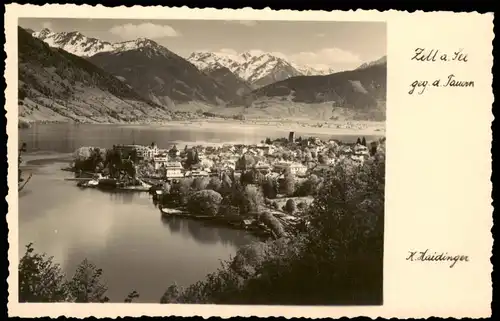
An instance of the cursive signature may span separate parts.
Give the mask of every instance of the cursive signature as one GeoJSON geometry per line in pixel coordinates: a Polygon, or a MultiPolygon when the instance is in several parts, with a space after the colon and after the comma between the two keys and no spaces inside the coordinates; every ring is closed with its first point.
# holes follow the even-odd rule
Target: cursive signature
{"type": "Polygon", "coordinates": [[[424,251],[409,251],[409,256],[405,259],[408,261],[419,261],[423,262],[427,261],[434,262],[451,262],[450,267],[451,269],[455,266],[457,262],[469,262],[469,257],[465,255],[450,255],[446,252],[442,252],[440,253],[436,252],[432,252],[427,249],[424,251]]]}

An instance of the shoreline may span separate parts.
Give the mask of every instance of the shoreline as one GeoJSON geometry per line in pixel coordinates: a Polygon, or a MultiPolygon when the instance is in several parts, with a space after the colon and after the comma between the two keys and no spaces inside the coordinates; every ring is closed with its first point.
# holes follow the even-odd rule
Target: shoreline
{"type": "Polygon", "coordinates": [[[72,156],[73,158],[73,153],[65,153],[46,151],[35,151],[31,152],[26,152],[22,154],[23,162],[20,166],[39,166],[57,162],[71,162],[72,156]]]}
{"type": "Polygon", "coordinates": [[[86,123],[64,122],[57,121],[51,122],[30,122],[30,127],[19,127],[18,130],[27,130],[34,126],[41,125],[106,126],[113,126],[127,128],[139,128],[148,127],[152,129],[173,128],[184,128],[189,125],[190,130],[204,130],[215,129],[229,132],[233,132],[236,127],[239,130],[279,130],[285,132],[293,131],[304,134],[314,135],[367,136],[386,136],[386,122],[366,121],[352,121],[290,120],[276,120],[272,119],[268,120],[247,120],[241,121],[235,120],[213,119],[190,119],[188,120],[179,120],[148,122],[116,123],[86,123]]]}

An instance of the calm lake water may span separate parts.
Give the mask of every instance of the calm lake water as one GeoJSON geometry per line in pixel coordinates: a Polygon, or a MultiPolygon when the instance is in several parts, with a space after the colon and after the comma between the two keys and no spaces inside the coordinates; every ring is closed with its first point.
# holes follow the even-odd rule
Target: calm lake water
{"type": "MultiPolygon", "coordinates": [[[[173,282],[186,286],[204,278],[209,273],[220,267],[220,260],[224,260],[235,254],[238,248],[257,240],[245,232],[222,228],[207,227],[201,222],[179,219],[163,220],[147,193],[113,193],[90,189],[79,189],[75,182],[65,181],[72,174],[59,170],[68,164],[58,161],[28,163],[27,170],[34,174],[30,182],[20,194],[19,213],[20,255],[24,254],[24,246],[32,241],[37,251],[46,253],[62,265],[65,272],[71,276],[78,264],[86,258],[102,269],[109,288],[108,295],[112,301],[121,302],[133,289],[141,293],[137,302],[158,302],[164,292],[173,282]]],[[[148,144],[154,141],[162,148],[167,148],[173,143],[219,143],[229,142],[256,143],[268,137],[275,138],[288,136],[287,130],[270,128],[265,129],[220,127],[216,129],[202,129],[194,127],[146,127],[136,126],[47,124],[19,130],[19,142],[26,142],[28,151],[68,153],[82,146],[96,146],[108,148],[115,144],[129,143],[148,144]]],[[[332,137],[348,141],[356,140],[357,136],[332,137]]]]}
{"type": "Polygon", "coordinates": [[[112,301],[122,301],[130,291],[136,290],[141,294],[137,302],[150,302],[157,303],[168,286],[174,282],[180,285],[188,285],[204,278],[207,274],[216,270],[220,265],[219,260],[224,260],[235,254],[238,248],[251,242],[256,239],[242,231],[204,226],[202,222],[180,219],[162,219],[160,212],[155,207],[148,193],[117,193],[105,192],[93,189],[79,189],[74,182],[64,180],[70,173],[59,170],[67,164],[56,162],[46,162],[42,165],[28,166],[28,170],[33,172],[33,177],[24,190],[20,192],[19,213],[19,221],[20,255],[24,254],[24,246],[33,241],[36,251],[46,253],[63,266],[64,271],[71,276],[80,262],[86,257],[98,267],[103,269],[105,279],[109,287],[108,295],[112,301]]]}
{"type": "MultiPolygon", "coordinates": [[[[161,148],[169,148],[174,143],[182,144],[205,143],[238,143],[249,144],[258,143],[268,137],[273,138],[288,137],[289,130],[283,127],[278,128],[270,126],[255,127],[221,123],[219,127],[203,128],[195,124],[171,127],[165,126],[135,126],[87,124],[74,125],[70,124],[39,124],[27,129],[19,129],[19,140],[26,143],[29,151],[52,151],[65,153],[72,152],[82,146],[95,146],[105,148],[110,148],[115,144],[129,144],[134,143],[148,145],[154,142],[161,148]]],[[[297,130],[296,136],[316,136],[326,139],[334,138],[347,142],[355,142],[359,136],[355,134],[349,135],[335,135],[332,128],[332,134],[317,134],[307,133],[308,129],[304,128],[299,133],[297,130]]],[[[365,136],[368,141],[377,138],[377,136],[365,136]]]]}

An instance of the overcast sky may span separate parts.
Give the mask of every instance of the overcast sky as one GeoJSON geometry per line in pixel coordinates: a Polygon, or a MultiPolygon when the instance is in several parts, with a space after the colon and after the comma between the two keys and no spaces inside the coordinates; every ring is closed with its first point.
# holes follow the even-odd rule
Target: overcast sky
{"type": "Polygon", "coordinates": [[[141,37],[151,39],[184,57],[188,57],[191,52],[203,50],[217,52],[239,53],[251,50],[258,50],[275,53],[299,64],[319,65],[318,64],[328,65],[336,69],[347,69],[354,68],[365,62],[375,60],[385,55],[387,45],[386,22],[319,22],[297,21],[248,21],[200,20],[159,20],[73,19],[24,18],[19,20],[20,26],[38,31],[44,27],[56,32],[71,31],[78,31],[87,36],[111,42],[131,40],[141,37]]]}

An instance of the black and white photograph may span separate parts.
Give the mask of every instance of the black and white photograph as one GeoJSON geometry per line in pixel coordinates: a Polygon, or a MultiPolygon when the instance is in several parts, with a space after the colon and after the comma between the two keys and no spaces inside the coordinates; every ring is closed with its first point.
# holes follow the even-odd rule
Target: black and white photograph
{"type": "Polygon", "coordinates": [[[111,19],[23,17],[18,20],[17,32],[18,202],[18,303],[123,303],[334,306],[381,306],[384,302],[384,229],[387,73],[387,22],[380,21],[196,20],[111,19]]]}

